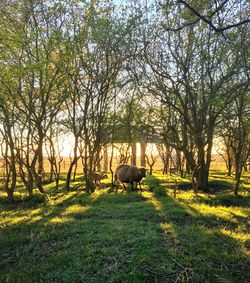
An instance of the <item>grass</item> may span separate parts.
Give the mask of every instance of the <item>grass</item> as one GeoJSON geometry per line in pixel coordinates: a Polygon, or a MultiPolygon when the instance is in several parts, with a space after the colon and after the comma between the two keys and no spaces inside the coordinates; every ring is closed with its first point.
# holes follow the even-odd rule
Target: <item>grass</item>
{"type": "MultiPolygon", "coordinates": [[[[143,192],[101,189],[90,195],[79,189],[66,192],[62,188],[55,192],[52,183],[46,186],[49,202],[38,195],[28,199],[24,198],[22,190],[17,196],[18,200],[15,204],[10,204],[2,197],[0,201],[0,252],[1,256],[0,267],[0,282],[242,282],[249,282],[249,250],[250,246],[249,225],[249,194],[246,190],[237,197],[228,192],[195,195],[189,190],[179,190],[175,199],[171,188],[176,182],[173,177],[156,174],[145,179],[143,192]]],[[[214,174],[211,178],[213,182],[232,182],[223,176],[214,174]]],[[[245,188],[249,190],[249,184],[245,181],[245,188]]],[[[182,183],[188,183],[187,179],[182,183]]]]}

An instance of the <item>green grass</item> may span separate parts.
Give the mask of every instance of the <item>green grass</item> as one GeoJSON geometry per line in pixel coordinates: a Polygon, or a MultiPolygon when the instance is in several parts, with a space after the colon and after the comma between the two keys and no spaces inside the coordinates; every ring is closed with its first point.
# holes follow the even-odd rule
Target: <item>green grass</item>
{"type": "MultiPolygon", "coordinates": [[[[81,190],[65,192],[62,188],[55,192],[51,183],[47,185],[49,201],[37,194],[32,199],[24,198],[22,190],[17,196],[18,200],[15,204],[9,204],[1,194],[0,203],[0,282],[241,282],[249,282],[249,250],[250,246],[249,225],[249,195],[247,191],[241,192],[237,198],[231,193],[195,194],[187,190],[179,190],[175,199],[171,188],[174,183],[173,177],[158,175],[150,176],[144,181],[143,192],[104,189],[98,190],[90,196],[81,190]]],[[[217,182],[232,182],[222,175],[214,176],[217,182]]],[[[250,185],[245,182],[246,188],[250,185]]]]}

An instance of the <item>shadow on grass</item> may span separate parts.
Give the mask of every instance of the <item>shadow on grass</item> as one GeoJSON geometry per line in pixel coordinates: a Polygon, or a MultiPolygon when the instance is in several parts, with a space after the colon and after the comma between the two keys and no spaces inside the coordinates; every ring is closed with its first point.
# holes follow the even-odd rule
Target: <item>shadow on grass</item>
{"type": "Polygon", "coordinates": [[[65,282],[165,282],[166,278],[172,278],[178,272],[179,268],[171,258],[161,244],[162,240],[162,232],[160,226],[161,218],[156,212],[153,206],[139,192],[119,193],[111,193],[103,192],[97,195],[89,195],[82,193],[76,192],[52,207],[45,207],[36,213],[35,217],[42,217],[33,222],[32,218],[5,226],[0,237],[0,250],[4,257],[0,264],[1,272],[0,281],[9,280],[9,282],[32,282],[39,281],[46,282],[50,281],[65,282]]]}
{"type": "Polygon", "coordinates": [[[235,196],[235,195],[231,193],[229,194],[221,194],[211,195],[210,197],[206,197],[199,195],[196,196],[197,202],[202,203],[206,205],[217,207],[218,206],[231,207],[243,207],[248,208],[250,203],[250,195],[246,194],[247,195],[241,195],[235,196]]]}
{"type": "Polygon", "coordinates": [[[182,268],[178,281],[183,282],[248,282],[249,274],[247,267],[249,263],[249,259],[246,253],[247,245],[250,243],[245,242],[245,249],[242,248],[242,241],[234,238],[228,233],[222,231],[233,231],[240,226],[242,232],[248,233],[247,220],[245,217],[238,217],[238,215],[232,215],[237,221],[221,218],[218,211],[218,215],[212,216],[202,215],[198,210],[193,208],[192,205],[186,205],[179,202],[170,196],[156,193],[154,194],[157,211],[164,219],[166,224],[161,226],[167,238],[169,236],[176,245],[172,248],[173,256],[182,268]],[[246,228],[242,229],[242,224],[246,228]]]}
{"type": "MultiPolygon", "coordinates": [[[[161,186],[161,180],[155,178],[153,192],[115,192],[107,189],[91,195],[81,192],[65,192],[61,191],[54,195],[51,191],[51,200],[54,204],[40,207],[36,213],[26,219],[3,226],[0,238],[0,252],[3,256],[0,266],[1,271],[0,282],[76,282],[224,282],[247,282],[247,260],[238,242],[231,237],[225,235],[219,230],[222,226],[231,228],[229,221],[214,226],[215,218],[201,216],[198,211],[179,202],[166,194],[165,188],[161,186]]],[[[34,211],[21,210],[19,215],[24,216],[34,211]]]]}
{"type": "MultiPolygon", "coordinates": [[[[180,191],[189,191],[193,190],[191,180],[187,178],[182,178],[178,175],[165,175],[164,174],[163,179],[159,179],[155,176],[151,176],[147,176],[147,177],[143,182],[147,185],[152,186],[150,185],[155,185],[154,183],[157,178],[158,180],[158,181],[161,186],[165,186],[172,189],[176,189],[180,191]]],[[[226,172],[214,171],[210,171],[210,177],[209,185],[208,194],[214,193],[218,193],[223,192],[228,193],[233,191],[234,180],[231,176],[226,176],[226,172]]],[[[248,185],[249,183],[247,174],[246,176],[242,176],[242,184],[244,185],[248,185]]],[[[247,191],[250,192],[248,188],[243,187],[243,191],[247,191]]]]}

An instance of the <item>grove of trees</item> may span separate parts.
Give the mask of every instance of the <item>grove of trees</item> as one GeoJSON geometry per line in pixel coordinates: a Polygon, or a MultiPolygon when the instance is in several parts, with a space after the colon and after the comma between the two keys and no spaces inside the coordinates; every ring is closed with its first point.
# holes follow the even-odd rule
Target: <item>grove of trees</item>
{"type": "Polygon", "coordinates": [[[194,190],[207,192],[213,144],[218,139],[222,144],[220,153],[227,164],[228,174],[235,177],[234,193],[238,195],[242,171],[248,169],[250,146],[249,52],[249,21],[250,5],[248,1],[221,1],[191,1],[152,1],[64,0],[3,0],[0,5],[0,157],[4,165],[3,186],[9,199],[13,201],[18,179],[22,181],[29,195],[37,188],[44,194],[44,158],[50,161],[50,181],[55,180],[58,188],[62,158],[60,144],[63,136],[71,135],[73,152],[64,184],[68,190],[78,162],[82,163],[86,191],[92,193],[95,189],[92,173],[100,169],[100,162],[104,163],[104,171],[108,170],[108,151],[112,154],[117,142],[121,144],[119,162],[135,164],[136,141],[141,143],[142,166],[153,166],[155,154],[146,146],[148,142],[155,143],[164,168],[163,174],[169,171],[171,151],[175,150],[180,173],[185,169],[193,175],[194,190]]]}

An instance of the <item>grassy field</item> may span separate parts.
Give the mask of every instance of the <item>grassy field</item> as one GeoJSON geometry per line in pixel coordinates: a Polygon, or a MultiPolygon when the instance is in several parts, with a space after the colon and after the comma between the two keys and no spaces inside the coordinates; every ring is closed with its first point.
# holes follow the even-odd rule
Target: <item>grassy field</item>
{"type": "Polygon", "coordinates": [[[47,185],[48,201],[37,194],[31,199],[24,198],[22,191],[18,195],[18,201],[14,204],[8,204],[1,192],[0,207],[0,282],[236,282],[240,283],[249,282],[249,254],[250,242],[248,217],[250,196],[248,192],[250,185],[245,180],[244,189],[237,198],[230,191],[231,179],[227,178],[221,173],[214,172],[211,178],[211,186],[216,193],[195,195],[189,190],[188,179],[184,180],[158,174],[145,178],[143,191],[115,191],[110,188],[101,189],[89,196],[80,188],[67,192],[62,188],[55,193],[52,183],[47,185]],[[173,190],[174,186],[179,187],[174,198],[173,190]]]}

